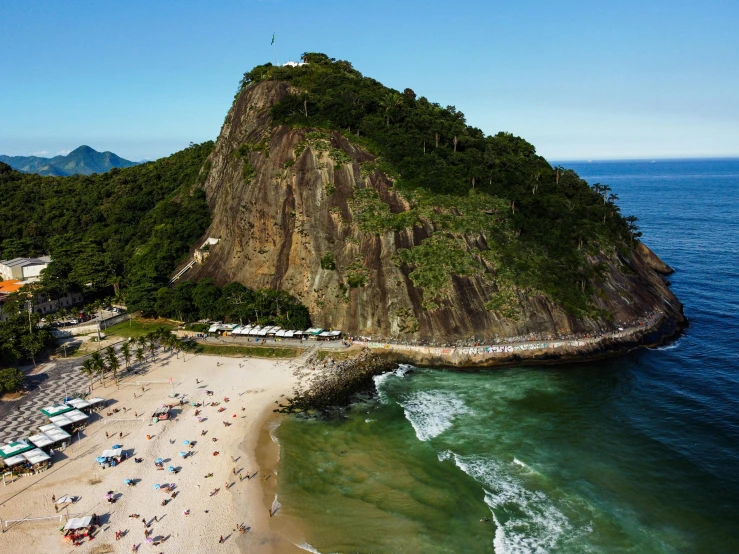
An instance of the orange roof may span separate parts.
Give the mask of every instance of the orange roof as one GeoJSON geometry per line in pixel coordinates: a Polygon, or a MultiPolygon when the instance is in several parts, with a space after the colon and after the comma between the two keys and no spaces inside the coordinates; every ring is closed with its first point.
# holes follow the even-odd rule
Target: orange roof
{"type": "Polygon", "coordinates": [[[12,280],[0,281],[0,294],[8,294],[16,292],[25,285],[22,281],[15,279],[12,280]]]}

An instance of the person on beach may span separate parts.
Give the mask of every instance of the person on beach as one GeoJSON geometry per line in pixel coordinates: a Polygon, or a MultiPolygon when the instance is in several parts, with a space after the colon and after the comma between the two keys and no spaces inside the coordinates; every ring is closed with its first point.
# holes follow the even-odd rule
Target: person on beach
{"type": "Polygon", "coordinates": [[[236,468],[234,467],[232,471],[233,474],[236,475],[236,468]]]}
{"type": "Polygon", "coordinates": [[[105,435],[107,440],[109,438],[109,434],[106,430],[105,435]]]}
{"type": "Polygon", "coordinates": [[[224,542],[224,538],[222,534],[219,539],[219,544],[222,544],[224,542]]]}

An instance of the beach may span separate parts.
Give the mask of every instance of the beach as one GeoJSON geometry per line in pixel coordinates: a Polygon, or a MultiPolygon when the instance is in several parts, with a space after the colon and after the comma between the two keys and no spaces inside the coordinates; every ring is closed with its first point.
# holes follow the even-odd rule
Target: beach
{"type": "Polygon", "coordinates": [[[257,465],[255,450],[261,433],[281,398],[290,394],[302,376],[301,360],[270,360],[188,355],[186,359],[161,349],[145,375],[127,378],[117,386],[110,381],[105,388],[98,386],[92,392],[109,400],[107,406],[63,453],[55,455],[53,467],[38,475],[22,477],[0,490],[0,518],[3,522],[0,549],[5,552],[130,552],[138,545],[140,551],[172,552],[202,552],[212,548],[224,552],[287,552],[300,550],[270,530],[270,500],[264,487],[276,481],[273,466],[265,471],[257,465]],[[61,529],[68,517],[98,515],[101,521],[92,540],[86,539],[76,548],[62,537],[61,529]],[[94,459],[107,449],[121,444],[127,459],[115,467],[101,469],[94,459]],[[52,518],[55,514],[53,499],[67,495],[79,498],[76,502],[60,510],[62,521],[52,518]],[[165,404],[175,404],[168,421],[151,422],[151,412],[165,404]],[[189,402],[208,403],[204,408],[190,407],[189,402]],[[164,484],[174,484],[173,492],[162,492],[164,484]],[[105,497],[111,490],[116,501],[110,504],[105,497]],[[156,468],[155,459],[161,458],[163,469],[156,468]],[[136,486],[127,486],[123,480],[132,480],[136,486]],[[181,398],[187,398],[186,405],[178,405],[181,398]],[[150,543],[146,542],[145,532],[148,528],[150,543]],[[136,380],[157,382],[137,384],[136,380]]]}

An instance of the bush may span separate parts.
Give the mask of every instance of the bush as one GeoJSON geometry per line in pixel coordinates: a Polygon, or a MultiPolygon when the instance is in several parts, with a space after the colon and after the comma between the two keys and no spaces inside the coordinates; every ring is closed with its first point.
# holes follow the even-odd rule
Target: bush
{"type": "Polygon", "coordinates": [[[4,369],[0,369],[0,394],[7,392],[11,393],[16,392],[22,389],[24,382],[24,375],[19,369],[13,368],[6,368],[4,369]]]}

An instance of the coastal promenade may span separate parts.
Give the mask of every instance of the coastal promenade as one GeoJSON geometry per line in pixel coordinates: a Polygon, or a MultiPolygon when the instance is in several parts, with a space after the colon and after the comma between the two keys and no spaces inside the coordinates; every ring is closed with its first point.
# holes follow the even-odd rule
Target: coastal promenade
{"type": "Polygon", "coordinates": [[[520,360],[553,359],[583,356],[613,349],[612,345],[636,345],[640,338],[658,330],[665,319],[664,313],[657,312],[644,318],[640,323],[611,333],[567,339],[537,340],[506,342],[502,344],[453,347],[444,347],[409,345],[378,341],[354,341],[354,344],[395,355],[412,363],[420,363],[427,362],[436,365],[444,365],[465,367],[484,366],[492,366],[520,360]]]}

